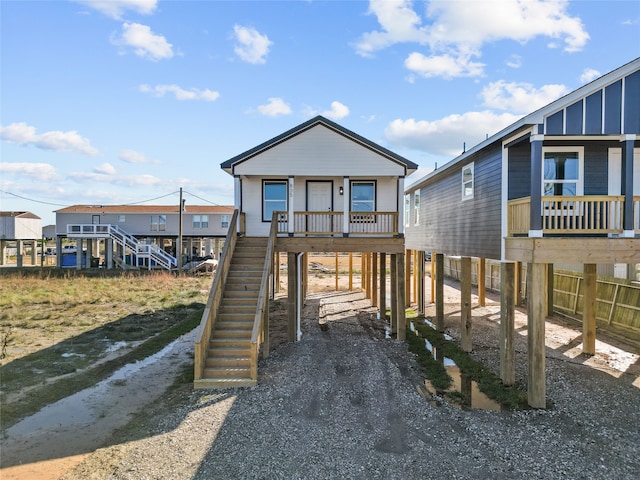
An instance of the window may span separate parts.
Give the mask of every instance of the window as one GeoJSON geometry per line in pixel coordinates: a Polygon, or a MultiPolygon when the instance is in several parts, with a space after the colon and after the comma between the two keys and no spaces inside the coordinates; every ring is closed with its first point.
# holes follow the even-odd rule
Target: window
{"type": "Polygon", "coordinates": [[[409,227],[410,223],[410,194],[409,196],[408,194],[404,196],[404,225],[409,227]]]}
{"type": "Polygon", "coordinates": [[[543,196],[575,196],[583,194],[582,175],[582,148],[567,148],[555,147],[549,150],[543,149],[543,179],[542,192],[543,196]]]}
{"type": "Polygon", "coordinates": [[[229,226],[229,216],[227,215],[222,215],[221,218],[221,228],[228,228],[229,226]]]}
{"type": "Polygon", "coordinates": [[[151,215],[151,231],[166,231],[166,215],[151,215]]]}
{"type": "Polygon", "coordinates": [[[358,212],[375,212],[375,182],[372,181],[360,182],[355,181],[351,183],[351,211],[358,212]]]}
{"type": "Polygon", "coordinates": [[[263,181],[263,222],[270,222],[274,211],[287,211],[287,181],[263,181]]]}
{"type": "Polygon", "coordinates": [[[419,225],[420,219],[420,192],[418,189],[414,194],[414,205],[415,217],[414,222],[415,220],[415,225],[419,225]]]}
{"type": "Polygon", "coordinates": [[[474,196],[474,164],[470,163],[462,168],[462,200],[472,199],[474,196]]]}
{"type": "Polygon", "coordinates": [[[194,229],[203,228],[208,228],[208,215],[193,215],[193,227],[194,229]]]}
{"type": "Polygon", "coordinates": [[[117,221],[121,223],[123,223],[127,220],[126,219],[125,215],[118,215],[117,221]]]}

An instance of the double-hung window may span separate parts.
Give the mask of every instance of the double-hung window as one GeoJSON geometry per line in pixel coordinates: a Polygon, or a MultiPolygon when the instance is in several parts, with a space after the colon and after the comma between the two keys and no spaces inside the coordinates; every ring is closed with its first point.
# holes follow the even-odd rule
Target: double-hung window
{"type": "Polygon", "coordinates": [[[462,168],[462,200],[472,199],[474,196],[474,163],[470,163],[462,168]]]}
{"type": "Polygon", "coordinates": [[[414,202],[415,220],[414,218],[415,225],[419,225],[420,219],[420,192],[421,191],[417,190],[414,193],[414,202]]]}
{"type": "Polygon", "coordinates": [[[274,211],[287,211],[287,180],[265,180],[263,183],[263,209],[262,222],[270,222],[274,211]]]}
{"type": "Polygon", "coordinates": [[[166,231],[166,215],[151,215],[150,220],[151,218],[151,231],[166,231]]]}
{"type": "Polygon", "coordinates": [[[371,181],[353,181],[351,184],[351,211],[356,212],[375,212],[375,182],[371,181]]]}
{"type": "Polygon", "coordinates": [[[579,196],[583,195],[583,151],[582,147],[551,147],[549,148],[543,148],[543,167],[542,190],[543,196],[579,196]]]}
{"type": "Polygon", "coordinates": [[[196,229],[204,228],[208,228],[209,223],[208,220],[208,215],[193,215],[193,228],[196,229]]]}
{"type": "Polygon", "coordinates": [[[222,215],[221,218],[221,228],[228,228],[229,226],[229,215],[222,215]]]}

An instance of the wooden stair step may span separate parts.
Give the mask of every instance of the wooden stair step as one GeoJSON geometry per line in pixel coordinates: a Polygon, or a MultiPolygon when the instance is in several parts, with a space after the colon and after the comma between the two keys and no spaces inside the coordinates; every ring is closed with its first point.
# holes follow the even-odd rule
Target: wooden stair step
{"type": "Polygon", "coordinates": [[[223,367],[228,368],[240,367],[244,368],[246,367],[250,367],[251,363],[250,357],[240,356],[215,356],[213,357],[208,357],[205,361],[205,368],[221,368],[223,367]]]}
{"type": "Polygon", "coordinates": [[[205,367],[202,375],[206,378],[236,378],[240,379],[245,378],[251,378],[251,367],[214,367],[216,368],[205,367]]]}
{"type": "Polygon", "coordinates": [[[202,378],[194,381],[194,389],[223,389],[236,388],[251,387],[256,385],[258,381],[248,378],[242,378],[238,379],[228,378],[202,378]]]}

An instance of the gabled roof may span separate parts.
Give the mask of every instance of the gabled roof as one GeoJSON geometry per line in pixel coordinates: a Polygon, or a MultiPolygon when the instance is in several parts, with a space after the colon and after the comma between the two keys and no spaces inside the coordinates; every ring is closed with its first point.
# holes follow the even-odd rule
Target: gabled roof
{"type": "Polygon", "coordinates": [[[0,211],[0,217],[12,217],[30,219],[41,219],[40,217],[30,212],[22,211],[0,211]]]}
{"type": "Polygon", "coordinates": [[[416,190],[435,177],[458,164],[463,163],[488,146],[513,135],[520,130],[524,130],[533,125],[542,124],[545,118],[571,105],[581,98],[585,97],[631,74],[640,69],[640,57],[594,80],[529,114],[456,157],[438,169],[428,174],[406,188],[405,192],[416,190]]]}
{"type": "MultiPolygon", "coordinates": [[[[100,213],[105,214],[154,214],[179,213],[179,209],[178,205],[75,205],[56,210],[55,213],[89,213],[96,214],[100,213]]],[[[234,212],[234,206],[221,206],[215,205],[207,206],[185,204],[185,212],[193,214],[229,214],[234,212]]]]}
{"type": "Polygon", "coordinates": [[[222,169],[233,175],[233,170],[235,166],[306,131],[318,125],[322,125],[347,138],[367,148],[392,161],[404,166],[406,175],[416,170],[418,165],[403,157],[359,135],[324,117],[319,115],[271,139],[226,161],[220,164],[222,169]]]}

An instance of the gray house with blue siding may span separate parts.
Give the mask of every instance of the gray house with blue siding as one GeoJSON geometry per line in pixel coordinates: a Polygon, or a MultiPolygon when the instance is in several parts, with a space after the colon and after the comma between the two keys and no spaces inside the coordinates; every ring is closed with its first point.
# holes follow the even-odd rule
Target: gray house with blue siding
{"type": "MultiPolygon", "coordinates": [[[[597,264],[621,264],[634,265],[640,263],[640,57],[530,114],[470,149],[405,190],[405,244],[408,250],[435,253],[436,269],[443,255],[461,256],[464,271],[465,260],[474,257],[499,260],[509,270],[514,262],[526,263],[528,272],[529,358],[529,397],[531,406],[545,407],[544,371],[544,322],[547,307],[545,299],[548,293],[547,272],[557,263],[584,265],[585,297],[583,325],[583,349],[585,353],[595,353],[595,281],[597,264]]],[[[511,295],[511,288],[501,288],[501,295],[511,295]]]]}

